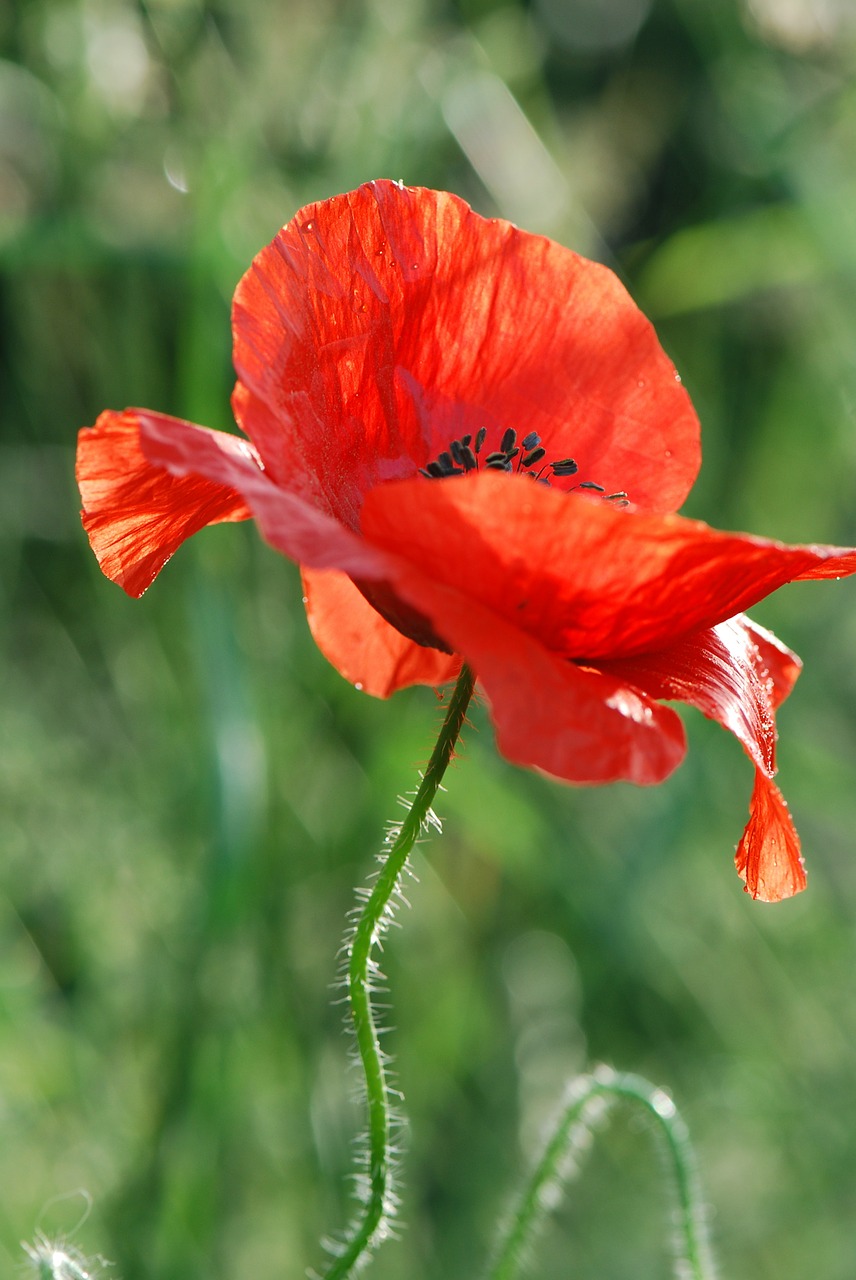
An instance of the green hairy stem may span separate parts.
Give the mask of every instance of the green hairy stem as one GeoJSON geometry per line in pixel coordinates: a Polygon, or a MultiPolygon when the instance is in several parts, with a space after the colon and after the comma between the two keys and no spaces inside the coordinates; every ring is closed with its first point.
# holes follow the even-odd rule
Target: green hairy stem
{"type": "Polygon", "coordinates": [[[388,1233],[395,1202],[390,1182],[392,1156],[390,1135],[392,1119],[389,1081],[372,1004],[372,977],[378,973],[372,955],[390,920],[390,905],[410,853],[418,837],[436,822],[430,808],[454,751],[474,688],[474,674],[464,665],[449,702],[445,720],[420,785],[403,821],[386,838],[392,842],[383,859],[382,866],[348,941],[346,981],[351,1019],[358,1055],[365,1079],[368,1124],[366,1164],[358,1180],[365,1197],[361,1214],[343,1245],[330,1245],[336,1255],[323,1274],[326,1280],[344,1280],[360,1268],[388,1233]]]}
{"type": "Polygon", "coordinates": [[[715,1270],[709,1243],[702,1199],[695,1168],[695,1162],[686,1127],[669,1096],[640,1077],[629,1074],[619,1074],[606,1067],[599,1067],[594,1073],[576,1078],[571,1084],[558,1120],[547,1140],[541,1156],[507,1220],[489,1274],[489,1280],[515,1280],[523,1267],[526,1253],[554,1198],[549,1192],[565,1181],[574,1168],[574,1158],[592,1129],[615,1102],[624,1101],[642,1107],[655,1122],[663,1140],[665,1160],[673,1185],[675,1200],[671,1241],[674,1280],[714,1280],[715,1270]]]}

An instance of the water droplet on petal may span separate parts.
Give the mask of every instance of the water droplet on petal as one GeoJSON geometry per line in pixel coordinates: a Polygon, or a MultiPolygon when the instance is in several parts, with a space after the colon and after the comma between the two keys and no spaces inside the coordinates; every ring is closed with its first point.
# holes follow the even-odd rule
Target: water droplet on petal
{"type": "Polygon", "coordinates": [[[362,682],[358,681],[354,683],[354,688],[358,691],[362,691],[364,687],[362,682]]]}

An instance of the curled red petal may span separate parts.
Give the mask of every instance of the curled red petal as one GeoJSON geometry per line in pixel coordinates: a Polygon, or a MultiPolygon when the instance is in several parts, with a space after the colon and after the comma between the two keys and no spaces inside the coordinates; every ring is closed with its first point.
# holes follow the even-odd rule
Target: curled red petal
{"type": "Polygon", "coordinates": [[[679,700],[691,704],[732,732],[740,741],[755,765],[755,780],[749,821],[737,851],[737,867],[751,895],[766,901],[776,901],[799,891],[806,885],[799,840],[784,799],[774,783],[776,730],[774,711],[792,687],[800,669],[800,661],[769,632],[740,616],[655,653],[605,664],[606,669],[638,685],[652,697],[679,700]]]}
{"type": "Polygon", "coordinates": [[[737,617],[708,630],[698,632],[654,653],[604,662],[602,667],[638,686],[654,698],[681,701],[694,706],[734,734],[757,766],[772,774],[775,770],[775,753],[774,684],[754,638],[754,627],[745,619],[737,617]]]}
{"type": "Polygon", "coordinates": [[[800,850],[800,842],[784,798],[775,783],[761,770],[756,770],[755,781],[750,807],[750,818],[735,855],[735,862],[738,873],[745,882],[746,891],[755,899],[766,902],[778,902],[803,890],[806,886],[806,876],[800,850]]]}
{"type": "Polygon", "coordinates": [[[178,477],[152,464],[141,449],[139,417],[141,411],[103,412],[94,426],[79,432],[76,471],[83,506],[82,521],[103,572],[130,595],[138,597],[145,591],[180,544],[204,526],[217,522],[244,520],[251,514],[240,494],[231,486],[191,474],[178,477]]]}
{"type": "Polygon", "coordinates": [[[743,615],[739,620],[751,640],[757,649],[762,664],[769,678],[769,691],[771,703],[774,710],[788,697],[802,669],[802,660],[772,633],[747,617],[743,615]]]}
{"type": "Polygon", "coordinates": [[[233,310],[234,360],[243,389],[235,404],[238,419],[279,483],[303,485],[319,475],[327,508],[347,524],[367,491],[382,480],[410,475],[445,448],[453,437],[488,429],[487,447],[496,448],[505,429],[539,433],[551,459],[575,456],[585,477],[615,490],[626,489],[639,507],[665,512],[681,505],[699,466],[699,427],[693,408],[651,326],[611,272],[544,238],[528,234],[501,220],[481,218],[456,196],[379,180],[302,210],[257,257],[237,288],[233,310]]]}
{"type": "Polygon", "coordinates": [[[620,511],[603,501],[562,493],[517,475],[487,473],[437,481],[411,480],[381,486],[367,495],[362,514],[363,535],[375,545],[408,560],[420,573],[473,599],[507,622],[535,636],[552,652],[597,665],[604,660],[658,651],[669,646],[677,636],[693,634],[734,616],[789,581],[803,577],[838,576],[856,571],[856,551],[828,546],[791,546],[747,535],[719,532],[702,523],[677,516],[620,511]]]}
{"type": "Polygon", "coordinates": [[[385,698],[400,689],[415,684],[438,686],[456,679],[461,667],[461,658],[412,642],[389,624],[367,601],[347,575],[330,570],[303,569],[303,578],[307,617],[313,637],[324,655],[348,681],[371,695],[385,698]]]}

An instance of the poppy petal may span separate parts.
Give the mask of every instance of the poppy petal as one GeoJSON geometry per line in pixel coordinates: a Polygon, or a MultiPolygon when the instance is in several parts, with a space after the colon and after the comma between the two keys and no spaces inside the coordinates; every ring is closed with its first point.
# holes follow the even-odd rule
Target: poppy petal
{"type": "Polygon", "coordinates": [[[506,429],[539,434],[552,459],[573,456],[580,464],[580,478],[628,491],[637,507],[658,511],[676,510],[692,486],[700,461],[699,426],[690,402],[652,327],[611,272],[542,237],[528,234],[499,219],[484,220],[455,195],[380,181],[303,209],[258,256],[236,290],[233,311],[234,363],[244,390],[235,413],[278,483],[289,486],[321,473],[331,511],[344,521],[372,485],[413,474],[457,438],[487,428],[487,448],[496,449],[506,429]]]}
{"type": "Polygon", "coordinates": [[[509,625],[463,595],[426,580],[415,588],[427,616],[443,620],[443,638],[471,665],[490,704],[499,750],[512,763],[539,769],[562,780],[585,785],[625,780],[644,785],[659,783],[675,769],[685,754],[685,736],[679,716],[614,675],[580,667],[547,651],[536,639],[509,625]]]}
{"type": "Polygon", "coordinates": [[[756,764],[771,775],[775,770],[775,726],[771,693],[773,683],[752,635],[742,618],[737,617],[706,631],[699,632],[655,653],[600,663],[600,667],[627,680],[657,699],[676,700],[692,705],[733,733],[756,764]]]}
{"type": "Polygon", "coordinates": [[[590,785],[625,780],[641,785],[660,784],[681,762],[685,753],[685,734],[679,717],[622,682],[600,672],[583,669],[555,657],[532,641],[521,647],[516,636],[506,635],[502,647],[494,630],[494,643],[483,651],[478,669],[480,683],[489,699],[499,752],[514,764],[535,768],[567,782],[590,785]],[[520,669],[521,659],[528,665],[524,676],[520,669]]]}
{"type": "Polygon", "coordinates": [[[177,477],[152,464],[141,450],[138,412],[131,409],[122,413],[108,411],[100,415],[94,427],[80,430],[76,469],[83,507],[83,524],[103,572],[132,596],[141,596],[180,544],[204,526],[218,522],[244,520],[251,514],[240,494],[228,485],[190,474],[177,477]]]}
{"type": "Polygon", "coordinates": [[[744,615],[739,620],[751,640],[758,650],[761,661],[769,677],[770,682],[768,689],[772,706],[775,710],[788,697],[802,669],[802,660],[772,633],[744,615]]]}
{"type": "Polygon", "coordinates": [[[199,477],[222,484],[231,484],[241,495],[268,543],[295,562],[321,568],[339,568],[367,580],[385,576],[386,557],[371,547],[349,529],[299,495],[278,486],[266,472],[252,445],[241,437],[200,427],[162,414],[136,410],[140,433],[140,446],[148,461],[178,477],[199,477]]]}
{"type": "Polygon", "coordinates": [[[806,878],[798,836],[784,798],[775,783],[761,769],[756,769],[754,789],[750,805],[750,819],[736,852],[735,863],[738,873],[745,882],[747,892],[755,899],[767,902],[778,902],[803,890],[806,886],[806,878]]]}
{"type": "Polygon", "coordinates": [[[369,694],[385,698],[400,689],[416,684],[439,686],[457,678],[461,665],[460,658],[414,643],[393,627],[372,607],[347,575],[330,570],[303,569],[304,599],[309,625],[316,644],[344,678],[369,694]]]}
{"type": "Polygon", "coordinates": [[[799,840],[781,793],[771,780],[775,770],[775,708],[788,693],[800,670],[799,659],[762,628],[739,616],[657,653],[603,664],[606,670],[644,689],[651,697],[679,700],[694,706],[736,735],[755,765],[756,776],[748,823],[738,849],[737,865],[751,895],[773,902],[805,887],[799,840]]]}
{"type": "MultiPolygon", "coordinates": [[[[406,559],[420,575],[445,584],[540,640],[552,652],[598,665],[600,659],[664,650],[679,636],[705,629],[736,615],[790,580],[806,577],[832,577],[856,572],[856,550],[824,546],[791,546],[747,535],[722,533],[702,523],[674,515],[662,516],[617,510],[604,501],[562,493],[519,476],[489,473],[429,481],[421,478],[380,486],[368,495],[362,513],[362,532],[373,544],[406,559]]],[[[444,636],[442,620],[434,618],[439,635],[444,636]]],[[[421,607],[411,590],[409,604],[421,607]]]]}

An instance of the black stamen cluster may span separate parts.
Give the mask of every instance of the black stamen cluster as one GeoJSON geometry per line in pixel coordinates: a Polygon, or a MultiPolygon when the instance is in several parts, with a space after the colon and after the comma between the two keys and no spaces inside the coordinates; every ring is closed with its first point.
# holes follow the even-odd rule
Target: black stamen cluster
{"type": "MultiPolygon", "coordinates": [[[[546,457],[546,450],[541,444],[540,436],[535,432],[527,434],[518,447],[516,430],[509,428],[503,434],[499,449],[489,453],[481,460],[480,455],[486,436],[486,428],[480,428],[474,439],[470,433],[452,441],[447,448],[418,472],[427,479],[437,479],[466,474],[483,466],[485,470],[512,471],[522,472],[540,483],[549,484],[551,476],[543,474],[550,471],[555,478],[574,476],[579,471],[575,459],[567,458],[546,464],[537,470],[533,469],[546,457]],[[513,464],[516,458],[516,469],[513,464]]],[[[618,505],[627,505],[627,494],[623,492],[606,494],[604,487],[591,481],[582,481],[573,487],[603,494],[605,500],[614,502],[618,505]]]]}

